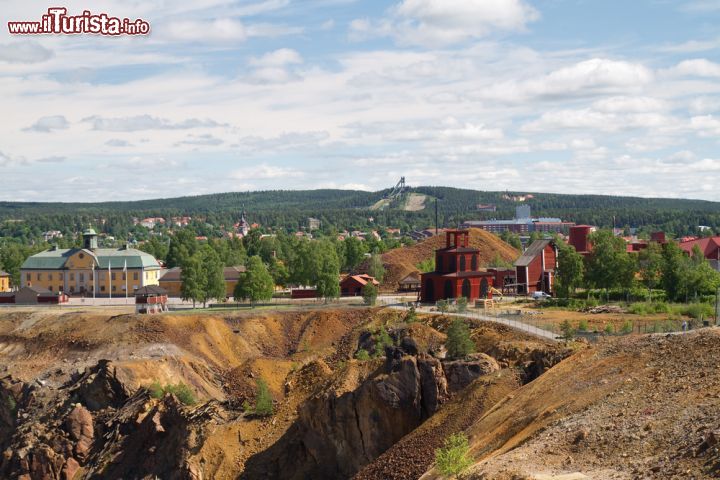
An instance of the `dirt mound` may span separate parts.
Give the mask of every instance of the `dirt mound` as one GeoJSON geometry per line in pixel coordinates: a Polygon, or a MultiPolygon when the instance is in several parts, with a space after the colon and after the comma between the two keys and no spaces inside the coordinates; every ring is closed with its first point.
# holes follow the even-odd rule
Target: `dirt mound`
{"type": "MultiPolygon", "coordinates": [[[[389,251],[381,256],[386,270],[385,278],[381,286],[384,290],[397,290],[399,282],[408,275],[418,271],[417,265],[426,260],[434,258],[435,250],[445,247],[445,235],[440,234],[408,247],[402,247],[389,251]]],[[[478,229],[470,229],[470,247],[479,249],[479,267],[486,266],[497,256],[503,260],[510,262],[514,262],[521,253],[507,244],[494,234],[478,229]]]]}
{"type": "MultiPolygon", "coordinates": [[[[471,444],[471,453],[478,463],[463,477],[471,479],[502,478],[537,478],[571,474],[585,475],[577,478],[692,478],[696,479],[717,478],[720,467],[716,432],[720,426],[720,412],[717,407],[720,396],[720,372],[716,367],[716,353],[720,348],[720,331],[714,329],[686,335],[627,337],[582,350],[515,392],[467,429],[471,444]]],[[[431,469],[422,479],[442,478],[431,469]]]]}

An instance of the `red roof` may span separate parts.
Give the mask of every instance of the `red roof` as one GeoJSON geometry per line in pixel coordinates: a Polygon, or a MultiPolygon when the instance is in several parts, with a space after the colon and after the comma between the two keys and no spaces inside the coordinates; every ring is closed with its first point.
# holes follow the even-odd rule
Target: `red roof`
{"type": "Polygon", "coordinates": [[[695,245],[697,245],[703,253],[706,258],[714,260],[720,258],[720,236],[714,236],[716,237],[711,237],[687,241],[679,244],[679,245],[685,252],[691,253],[695,245]]]}
{"type": "Polygon", "coordinates": [[[366,274],[361,274],[359,275],[354,275],[346,277],[341,283],[343,283],[350,279],[354,280],[363,286],[370,282],[377,286],[381,284],[374,278],[366,274]]]}

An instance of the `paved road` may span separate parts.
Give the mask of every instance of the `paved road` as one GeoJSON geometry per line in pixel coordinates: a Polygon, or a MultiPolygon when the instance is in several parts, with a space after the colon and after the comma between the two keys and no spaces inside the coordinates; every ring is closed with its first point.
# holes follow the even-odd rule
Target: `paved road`
{"type": "MultiPolygon", "coordinates": [[[[459,316],[482,321],[488,321],[502,324],[522,331],[526,333],[540,337],[546,340],[559,341],[556,334],[552,332],[519,321],[501,317],[490,316],[481,314],[477,312],[470,311],[466,313],[450,313],[449,315],[459,316]]],[[[416,311],[426,313],[437,313],[437,311],[432,311],[430,307],[419,307],[416,311]]],[[[403,306],[397,305],[392,308],[407,309],[403,306]]]]}

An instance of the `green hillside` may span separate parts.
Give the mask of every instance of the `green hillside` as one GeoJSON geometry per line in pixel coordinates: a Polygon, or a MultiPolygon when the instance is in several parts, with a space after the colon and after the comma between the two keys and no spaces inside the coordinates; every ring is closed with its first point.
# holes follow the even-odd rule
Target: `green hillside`
{"type": "MultiPolygon", "coordinates": [[[[434,198],[438,199],[440,226],[454,226],[466,219],[513,218],[515,208],[519,203],[512,198],[529,192],[487,192],[446,187],[415,187],[398,199],[384,204],[382,209],[372,210],[390,191],[371,192],[342,190],[279,191],[242,192],[129,202],[84,203],[48,203],[0,202],[0,236],[32,238],[47,230],[76,231],[90,224],[109,234],[122,237],[133,228],[132,218],[186,216],[200,220],[193,227],[209,235],[219,232],[218,226],[234,224],[243,208],[247,210],[249,220],[265,226],[293,231],[304,226],[309,216],[322,219],[324,229],[363,229],[381,226],[399,227],[404,230],[425,228],[434,224],[434,198]],[[497,212],[477,212],[477,204],[497,204],[497,212]],[[415,208],[407,208],[414,202],[415,208]]],[[[613,225],[659,229],[678,235],[696,233],[698,225],[705,225],[720,231],[720,203],[696,200],[534,193],[524,202],[532,207],[534,216],[550,216],[576,222],[608,227],[613,225]]]]}

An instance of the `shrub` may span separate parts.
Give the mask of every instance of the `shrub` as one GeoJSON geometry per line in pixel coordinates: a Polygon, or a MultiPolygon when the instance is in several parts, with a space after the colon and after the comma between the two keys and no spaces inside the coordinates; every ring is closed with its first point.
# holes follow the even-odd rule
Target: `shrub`
{"type": "Polygon", "coordinates": [[[378,357],[384,354],[385,347],[393,345],[393,341],[385,328],[386,327],[381,327],[379,331],[374,335],[375,343],[375,356],[378,357]]]}
{"type": "Polygon", "coordinates": [[[633,332],[633,324],[630,320],[626,320],[623,324],[620,331],[624,334],[628,334],[633,332]]]}
{"type": "Polygon", "coordinates": [[[265,380],[259,377],[256,382],[257,393],[256,394],[256,402],[254,412],[256,415],[263,416],[269,416],[273,414],[273,406],[272,397],[267,384],[265,380]]]}
{"type": "Polygon", "coordinates": [[[363,298],[365,304],[371,306],[375,306],[377,300],[378,294],[378,290],[376,286],[371,283],[367,283],[363,288],[363,298]]]}
{"type": "Polygon", "coordinates": [[[572,326],[569,321],[570,320],[565,320],[561,323],[560,328],[563,334],[563,338],[566,340],[571,340],[574,336],[575,332],[572,326]]]}
{"type": "Polygon", "coordinates": [[[468,299],[464,297],[461,297],[456,300],[456,308],[457,312],[462,313],[467,311],[468,305],[468,299]]]}
{"type": "Polygon", "coordinates": [[[471,459],[468,457],[469,445],[467,437],[462,432],[451,436],[445,440],[443,447],[435,450],[435,461],[438,469],[443,475],[452,476],[460,474],[468,468],[472,463],[471,459]]]}
{"type": "Polygon", "coordinates": [[[366,361],[370,359],[370,356],[367,350],[363,349],[359,349],[355,354],[355,358],[360,361],[366,361]]]}
{"type": "Polygon", "coordinates": [[[655,302],[651,303],[647,302],[640,302],[628,305],[628,312],[632,314],[643,315],[647,315],[659,313],[669,313],[671,309],[667,303],[663,302],[655,302]]]}
{"type": "Polygon", "coordinates": [[[159,382],[155,381],[148,388],[149,393],[152,398],[159,399],[163,397],[165,392],[163,387],[162,386],[159,382]]]}
{"type": "Polygon", "coordinates": [[[447,300],[441,300],[437,301],[436,305],[439,311],[444,314],[448,311],[449,304],[447,300]]]}
{"type": "Polygon", "coordinates": [[[584,320],[580,320],[578,326],[578,331],[582,332],[586,332],[589,330],[589,326],[587,320],[583,319],[584,320]]]}
{"type": "Polygon", "coordinates": [[[405,317],[405,322],[408,323],[413,323],[417,321],[418,319],[417,313],[414,305],[411,305],[405,317]]]}
{"type": "Polygon", "coordinates": [[[610,334],[614,333],[614,328],[613,324],[609,323],[605,326],[604,331],[606,334],[610,334]]]}
{"type": "Polygon", "coordinates": [[[8,396],[6,400],[7,407],[10,412],[13,416],[17,413],[17,402],[16,402],[14,397],[12,396],[8,396]]]}
{"type": "Polygon", "coordinates": [[[251,405],[248,401],[247,399],[245,400],[244,400],[242,404],[242,408],[245,413],[249,413],[253,410],[251,405]]]}
{"type": "Polygon", "coordinates": [[[706,318],[710,317],[714,315],[714,310],[713,306],[709,304],[699,303],[693,303],[688,305],[679,305],[676,311],[681,315],[685,315],[693,318],[698,319],[702,317],[706,318]]]}
{"type": "Polygon", "coordinates": [[[454,358],[459,358],[464,357],[475,351],[475,345],[470,336],[470,331],[465,321],[457,317],[450,326],[447,332],[447,336],[446,347],[449,357],[454,358]]]}

